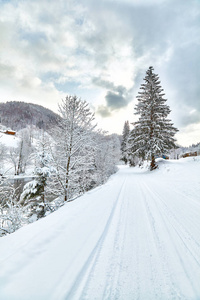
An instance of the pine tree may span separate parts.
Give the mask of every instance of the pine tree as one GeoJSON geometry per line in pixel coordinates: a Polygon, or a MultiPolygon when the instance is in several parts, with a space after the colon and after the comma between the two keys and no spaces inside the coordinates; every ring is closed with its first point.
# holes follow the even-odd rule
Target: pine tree
{"type": "Polygon", "coordinates": [[[143,159],[151,160],[150,170],[157,168],[155,161],[155,156],[160,155],[167,152],[172,148],[176,148],[174,136],[177,131],[178,131],[167,117],[171,110],[166,104],[166,99],[163,98],[163,89],[161,88],[159,78],[157,74],[153,73],[153,67],[149,67],[147,71],[144,79],[145,83],[141,85],[139,95],[137,96],[138,102],[135,108],[136,112],[135,113],[136,115],[140,115],[138,121],[134,123],[134,128],[131,132],[130,140],[129,141],[131,145],[131,151],[132,155],[136,155],[143,159]]]}
{"type": "Polygon", "coordinates": [[[38,142],[36,146],[35,152],[33,156],[35,160],[34,180],[33,180],[24,185],[23,191],[20,197],[20,204],[26,207],[27,213],[29,218],[33,215],[36,215],[38,219],[44,216],[49,206],[49,202],[46,198],[47,190],[46,191],[47,182],[51,175],[51,174],[55,172],[54,168],[51,166],[52,158],[49,152],[49,139],[45,135],[43,130],[41,139],[38,142]]]}
{"type": "Polygon", "coordinates": [[[128,161],[127,154],[128,156],[127,151],[127,144],[130,131],[129,121],[125,121],[122,134],[121,151],[121,160],[125,162],[126,165],[128,161]]]}

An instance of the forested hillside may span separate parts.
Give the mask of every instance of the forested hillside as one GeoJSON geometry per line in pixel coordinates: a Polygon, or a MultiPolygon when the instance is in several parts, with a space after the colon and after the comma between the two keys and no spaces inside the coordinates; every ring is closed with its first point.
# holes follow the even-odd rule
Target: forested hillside
{"type": "Polygon", "coordinates": [[[16,131],[25,128],[29,125],[29,126],[34,125],[39,128],[47,130],[56,125],[59,118],[59,115],[58,115],[52,111],[39,105],[29,103],[21,102],[12,101],[4,103],[0,103],[0,112],[1,124],[11,128],[16,131]]]}

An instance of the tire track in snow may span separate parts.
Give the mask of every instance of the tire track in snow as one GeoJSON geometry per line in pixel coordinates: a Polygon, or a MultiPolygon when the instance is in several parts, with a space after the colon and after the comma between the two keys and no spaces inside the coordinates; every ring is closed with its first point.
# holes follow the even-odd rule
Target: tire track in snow
{"type": "MultiPolygon", "coordinates": [[[[188,221],[190,221],[189,228],[196,227],[197,224],[195,223],[196,219],[200,220],[199,216],[200,206],[200,194],[198,194],[198,198],[195,194],[190,195],[186,195],[182,190],[182,186],[177,188],[176,184],[174,184],[174,180],[173,182],[168,182],[168,186],[170,186],[170,199],[174,194],[175,196],[175,201],[170,203],[175,206],[175,209],[180,209],[180,207],[182,208],[182,212],[185,212],[188,221]],[[184,205],[186,207],[186,211],[183,211],[183,210],[184,205]]],[[[164,200],[166,197],[166,192],[164,196],[164,197],[158,193],[159,192],[154,191],[155,195],[156,195],[164,200]]],[[[184,229],[187,231],[185,224],[184,223],[180,226],[184,226],[184,229]]],[[[165,190],[166,183],[164,187],[162,184],[162,190],[165,190]]],[[[173,213],[172,207],[171,209],[171,213],[173,213]]],[[[151,184],[153,184],[153,182],[151,179],[151,184]]],[[[168,189],[165,191],[169,193],[168,189]]],[[[165,205],[167,206],[166,202],[165,200],[165,205]]],[[[181,219],[181,224],[182,222],[182,217],[181,219]]],[[[188,184],[186,183],[181,183],[184,184],[188,184]]],[[[200,246],[200,243],[197,244],[200,246]]],[[[179,183],[180,185],[180,181],[178,181],[179,183]]]]}
{"type": "MultiPolygon", "coordinates": [[[[158,299],[164,298],[165,300],[166,294],[171,297],[169,299],[183,299],[188,300],[182,294],[180,297],[180,291],[175,287],[174,282],[174,277],[172,276],[173,272],[171,265],[170,265],[168,256],[163,242],[161,239],[164,235],[158,232],[158,226],[160,225],[158,219],[158,213],[160,216],[160,211],[154,207],[153,210],[154,200],[152,203],[152,197],[146,198],[147,193],[146,193],[145,189],[149,191],[148,186],[143,182],[142,186],[143,194],[144,208],[146,211],[152,235],[148,235],[153,238],[155,247],[156,247],[159,258],[159,262],[163,271],[160,273],[161,277],[159,278],[157,273],[157,279],[153,281],[154,290],[156,286],[158,290],[158,283],[157,281],[161,282],[159,290],[155,291],[155,297],[158,299]],[[164,293],[163,289],[168,289],[164,293]],[[156,222],[158,224],[156,227],[156,222]],[[163,293],[163,297],[161,296],[163,293]],[[164,279],[163,277],[164,274],[164,279]]],[[[150,252],[152,249],[152,245],[150,245],[150,252]]],[[[159,271],[154,269],[155,272],[159,271]]],[[[152,263],[155,264],[155,261],[152,263]]]]}
{"type": "MultiPolygon", "coordinates": [[[[119,200],[123,191],[127,179],[126,176],[121,186],[118,195],[118,196],[114,202],[109,217],[101,234],[101,235],[98,240],[95,244],[93,248],[90,252],[78,275],[75,280],[75,281],[68,292],[64,295],[63,294],[63,298],[59,298],[60,299],[84,299],[84,291],[88,289],[87,288],[89,280],[91,277],[101,252],[103,244],[109,231],[112,221],[116,211],[119,204],[121,204],[119,200]]],[[[52,297],[52,299],[58,299],[59,296],[57,289],[54,293],[55,296],[52,297]]],[[[64,279],[57,285],[61,286],[60,285],[64,286],[65,285],[65,281],[64,279]]],[[[64,273],[63,276],[64,278],[64,273]]]]}
{"type": "Polygon", "coordinates": [[[128,222],[127,215],[128,210],[127,208],[127,204],[125,192],[125,188],[124,188],[118,200],[119,201],[121,202],[120,207],[119,215],[117,225],[115,229],[115,237],[113,245],[115,245],[114,246],[111,263],[109,266],[107,280],[107,284],[104,290],[103,297],[102,299],[108,300],[113,299],[118,299],[119,278],[122,267],[122,256],[124,248],[124,244],[127,225],[127,220],[128,222]]]}
{"type": "MultiPolygon", "coordinates": [[[[156,206],[158,212],[163,221],[163,225],[164,225],[168,234],[169,240],[170,238],[170,244],[174,246],[173,247],[175,251],[174,252],[176,255],[177,260],[179,261],[191,287],[192,287],[193,293],[195,296],[198,295],[198,291],[197,291],[192,279],[191,279],[187,269],[185,265],[183,255],[180,251],[179,247],[178,246],[178,241],[175,236],[173,238],[172,236],[172,232],[176,233],[176,235],[182,243],[182,244],[186,250],[185,254],[188,253],[190,254],[190,258],[194,258],[193,259],[199,267],[200,266],[199,262],[196,256],[194,256],[193,251],[188,247],[186,242],[183,240],[187,238],[186,237],[182,238],[183,230],[183,225],[181,225],[175,216],[167,206],[166,204],[159,195],[155,192],[145,183],[144,184],[145,187],[151,195],[151,202],[153,199],[153,201],[156,206]],[[170,227],[172,227],[173,231],[170,230],[170,227]],[[176,224],[173,224],[174,220],[176,224]],[[179,231],[181,231],[181,235],[180,233],[179,231]],[[176,242],[175,244],[175,240],[176,238],[176,242]],[[173,223],[172,221],[173,218],[173,223]]],[[[181,295],[181,291],[177,289],[178,285],[176,284],[177,296],[181,299],[189,299],[182,295],[184,294],[181,295]]],[[[187,233],[194,242],[196,242],[188,232],[186,231],[187,233]]],[[[147,207],[150,213],[150,211],[149,207],[147,202],[146,201],[147,207]]],[[[166,253],[165,248],[163,248],[163,253],[166,253]]],[[[151,213],[151,218],[153,218],[152,214],[151,213]]],[[[172,279],[172,282],[174,282],[174,279],[172,279]]],[[[167,255],[166,257],[165,256],[167,262],[167,255]]]]}
{"type": "Polygon", "coordinates": [[[148,280],[151,279],[151,284],[153,288],[153,295],[150,294],[151,289],[149,289],[149,295],[149,299],[165,299],[166,295],[170,296],[170,299],[177,299],[177,292],[173,284],[172,272],[170,272],[170,267],[168,263],[167,257],[164,246],[161,240],[157,231],[156,222],[157,222],[156,217],[156,213],[154,209],[153,214],[151,211],[153,208],[151,204],[151,210],[149,203],[152,199],[147,198],[148,193],[146,193],[145,185],[143,180],[140,186],[142,192],[142,196],[140,200],[143,204],[143,208],[146,214],[146,218],[147,222],[144,222],[147,228],[149,223],[149,231],[146,238],[146,242],[148,245],[148,249],[150,254],[148,259],[147,270],[148,272],[148,265],[150,269],[150,274],[148,280]],[[156,266],[156,259],[158,263],[156,266]]]}
{"type": "Polygon", "coordinates": [[[177,234],[184,245],[190,253],[200,268],[200,265],[199,255],[200,251],[200,244],[187,229],[184,225],[184,224],[185,223],[181,224],[176,216],[173,212],[167,205],[165,201],[155,192],[153,191],[146,185],[146,187],[153,196],[155,200],[155,198],[159,200],[159,202],[162,202],[162,208],[165,215],[169,220],[169,217],[171,221],[170,223],[174,230],[177,234]],[[190,249],[185,241],[185,240],[189,240],[193,242],[192,248],[190,249]],[[194,254],[192,250],[193,249],[197,249],[195,250],[199,252],[194,254]],[[175,224],[172,223],[172,219],[173,221],[175,224]]]}
{"type": "MultiPolygon", "coordinates": [[[[141,193],[139,188],[138,190],[139,180],[127,173],[127,179],[126,186],[121,196],[122,208],[119,215],[115,232],[113,232],[115,237],[114,241],[115,247],[113,250],[113,254],[110,258],[110,264],[108,264],[107,283],[106,288],[104,291],[102,298],[97,298],[100,299],[112,300],[121,299],[139,299],[140,291],[140,280],[138,273],[140,261],[139,260],[140,252],[137,239],[138,235],[137,230],[140,224],[141,220],[138,214],[140,204],[137,201],[141,193]]],[[[103,265],[103,258],[102,263],[103,265]]]]}
{"type": "Polygon", "coordinates": [[[120,203],[113,219],[113,223],[109,230],[109,233],[104,241],[101,252],[93,267],[93,272],[88,283],[87,287],[84,288],[84,297],[82,294],[81,299],[91,299],[91,295],[94,295],[94,290],[99,295],[92,299],[114,300],[119,299],[139,299],[140,291],[140,284],[138,276],[139,262],[138,258],[140,254],[137,245],[138,240],[133,238],[133,229],[137,232],[137,228],[139,227],[141,220],[140,218],[135,218],[138,210],[135,206],[137,206],[137,198],[140,198],[141,192],[138,188],[138,179],[136,180],[131,176],[127,174],[127,178],[130,182],[126,181],[125,186],[119,198],[120,203]],[[104,277],[103,280],[105,283],[104,288],[100,289],[100,294],[94,289],[99,287],[95,285],[94,280],[101,272],[103,266],[105,270],[103,273],[104,277]],[[136,188],[136,195],[132,196],[134,188],[136,188]],[[127,291],[123,285],[127,285],[127,281],[129,284],[127,291]],[[110,245],[112,245],[112,252],[108,251],[110,245]],[[129,191],[131,196],[128,198],[129,191]],[[134,185],[132,181],[132,180],[134,180],[134,185]]]}

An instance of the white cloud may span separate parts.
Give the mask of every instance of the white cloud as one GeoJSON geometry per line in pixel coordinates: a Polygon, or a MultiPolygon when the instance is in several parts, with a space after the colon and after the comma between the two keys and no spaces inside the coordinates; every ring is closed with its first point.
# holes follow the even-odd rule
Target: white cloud
{"type": "Polygon", "coordinates": [[[146,71],[150,65],[154,66],[155,72],[159,74],[171,108],[174,120],[184,128],[189,124],[199,121],[200,115],[199,93],[200,61],[199,45],[200,25],[200,4],[196,1],[177,0],[159,1],[155,0],[97,1],[85,0],[78,2],[74,0],[42,1],[37,0],[33,1],[25,1],[1,2],[0,27],[1,42],[0,47],[0,75],[1,85],[0,94],[1,100],[22,100],[41,104],[50,108],[57,107],[57,103],[64,94],[73,90],[70,85],[77,87],[77,95],[90,101],[95,108],[99,108],[106,119],[100,119],[104,127],[108,125],[108,129],[120,132],[119,120],[123,123],[132,114],[136,95],[146,71]],[[191,110],[197,110],[191,115],[191,110]],[[110,124],[116,124],[112,129],[110,124]],[[96,98],[92,97],[95,93],[96,98]]]}
{"type": "Polygon", "coordinates": [[[188,146],[193,144],[198,143],[200,142],[200,123],[195,123],[197,124],[192,124],[188,125],[184,128],[182,128],[180,132],[176,134],[178,144],[184,146],[188,146]]]}

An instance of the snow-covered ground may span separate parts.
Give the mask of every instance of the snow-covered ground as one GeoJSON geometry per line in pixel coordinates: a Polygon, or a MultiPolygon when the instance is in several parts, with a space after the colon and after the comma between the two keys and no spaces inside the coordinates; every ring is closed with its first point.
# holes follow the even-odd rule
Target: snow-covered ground
{"type": "Polygon", "coordinates": [[[0,143],[7,147],[11,147],[15,148],[17,147],[20,140],[17,136],[10,135],[6,134],[0,132],[0,143]]]}
{"type": "Polygon", "coordinates": [[[164,300],[175,299],[200,299],[200,157],[194,159],[190,158],[177,161],[160,161],[160,169],[152,172],[145,169],[121,167],[118,173],[112,176],[106,184],[89,192],[76,200],[67,204],[51,215],[19,230],[12,235],[0,238],[0,300],[39,300],[104,299],[110,300],[115,299],[127,300],[132,299],[150,300],[160,299],[164,300]]]}

